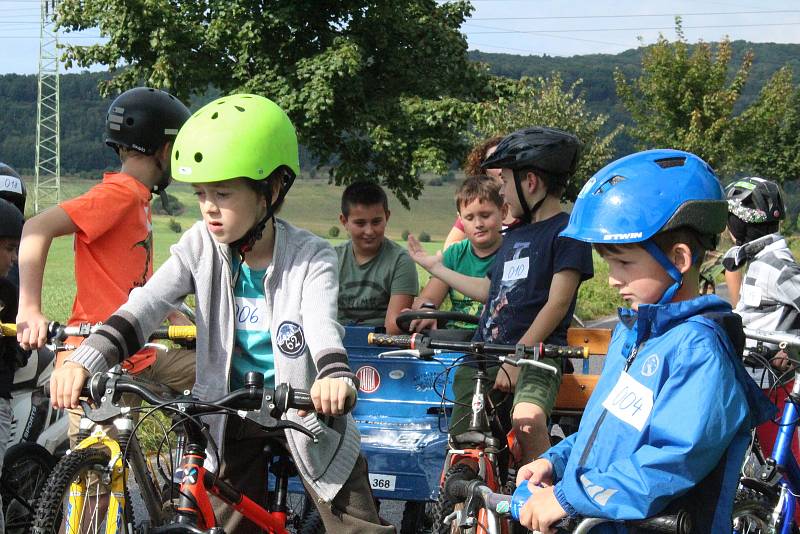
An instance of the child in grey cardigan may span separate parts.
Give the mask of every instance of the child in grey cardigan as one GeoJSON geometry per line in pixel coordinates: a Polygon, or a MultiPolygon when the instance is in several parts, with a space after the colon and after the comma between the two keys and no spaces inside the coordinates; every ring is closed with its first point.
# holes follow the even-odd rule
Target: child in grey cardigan
{"type": "MultiPolygon", "coordinates": [[[[196,295],[197,347],[197,374],[194,394],[201,399],[217,399],[241,383],[245,371],[263,371],[267,384],[287,382],[296,388],[310,389],[317,413],[334,417],[328,426],[315,415],[290,411],[286,417],[316,432],[318,443],[295,431],[286,431],[286,441],[308,493],[317,504],[328,532],[394,532],[393,527],[381,525],[368,484],[366,463],[360,453],[360,437],[352,417],[345,414],[356,398],[356,380],[341,342],[342,328],[336,323],[338,280],[336,253],[324,240],[273,217],[299,170],[296,135],[287,115],[270,100],[254,95],[233,95],[216,100],[193,115],[180,131],[175,143],[172,166],[178,180],[193,184],[203,218],[172,247],[171,256],[145,285],[131,292],[129,301],[74,353],[69,363],[52,375],[53,405],[73,407],[87,373],[105,369],[137,351],[167,313],[188,294],[196,295]]],[[[211,422],[212,436],[220,446],[220,475],[260,504],[266,502],[265,433],[248,421],[220,416],[211,422]]],[[[220,523],[228,533],[258,532],[256,526],[228,508],[214,508],[220,523]]]]}

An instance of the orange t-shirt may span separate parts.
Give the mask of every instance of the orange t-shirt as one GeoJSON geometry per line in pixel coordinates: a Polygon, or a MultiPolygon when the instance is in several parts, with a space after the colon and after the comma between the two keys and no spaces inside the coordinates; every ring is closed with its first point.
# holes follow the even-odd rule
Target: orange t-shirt
{"type": "Polygon", "coordinates": [[[85,194],[59,204],[78,228],[74,239],[76,292],[69,324],[104,321],[126,301],[131,290],[144,284],[152,274],[152,228],[150,206],[151,193],[146,186],[131,176],[123,173],[105,173],[102,183],[93,187],[85,194]]]}

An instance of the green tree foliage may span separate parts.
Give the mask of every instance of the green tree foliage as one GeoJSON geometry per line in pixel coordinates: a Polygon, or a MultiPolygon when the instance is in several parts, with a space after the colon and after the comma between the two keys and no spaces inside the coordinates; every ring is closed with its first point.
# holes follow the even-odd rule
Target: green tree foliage
{"type": "Polygon", "coordinates": [[[725,170],[733,174],[739,173],[764,176],[779,181],[796,180],[800,175],[800,88],[794,86],[792,68],[786,67],[777,72],[763,88],[756,101],[734,120],[735,127],[732,131],[731,142],[734,148],[725,170]]]}
{"type": "Polygon", "coordinates": [[[90,46],[67,45],[66,65],[106,65],[114,76],[100,85],[102,94],[108,95],[141,83],[163,88],[183,98],[203,94],[212,86],[224,94],[244,91],[262,94],[278,102],[290,115],[298,129],[300,140],[317,158],[320,166],[330,166],[332,179],[338,184],[361,179],[379,180],[390,188],[404,204],[417,197],[423,185],[419,178],[422,169],[446,173],[448,163],[462,154],[470,101],[476,101],[486,88],[482,69],[468,60],[466,40],[459,28],[472,9],[468,1],[402,0],[379,2],[368,0],[295,0],[291,2],[276,0],[61,0],[59,18],[61,27],[70,31],[98,27],[108,41],[90,46]]]}
{"type": "Polygon", "coordinates": [[[621,71],[615,73],[618,96],[636,122],[630,133],[639,141],[639,148],[666,147],[687,150],[699,155],[716,168],[722,168],[733,151],[730,141],[734,125],[734,107],[742,92],[753,62],[753,53],[747,52],[733,75],[729,77],[729,66],[732,56],[732,46],[727,37],[715,46],[702,42],[690,47],[686,41],[678,19],[676,23],[677,41],[671,42],[661,35],[655,45],[646,49],[642,57],[642,75],[629,83],[621,71]]]}
{"type": "Polygon", "coordinates": [[[474,113],[475,141],[494,135],[503,135],[527,126],[538,125],[558,128],[575,133],[584,144],[583,153],[577,172],[565,189],[564,199],[573,200],[586,180],[613,156],[613,140],[623,128],[619,124],[605,135],[599,134],[607,120],[607,115],[591,113],[584,98],[576,93],[581,81],[577,80],[566,89],[559,73],[549,78],[530,79],[526,77],[517,81],[500,78],[494,79],[495,89],[500,96],[494,101],[477,104],[474,113]]]}

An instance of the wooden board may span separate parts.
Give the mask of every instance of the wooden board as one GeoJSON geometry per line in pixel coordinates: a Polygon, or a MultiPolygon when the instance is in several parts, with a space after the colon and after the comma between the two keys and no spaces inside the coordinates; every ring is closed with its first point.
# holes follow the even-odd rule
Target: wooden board
{"type": "Polygon", "coordinates": [[[603,328],[569,328],[567,331],[567,344],[573,346],[588,346],[590,355],[606,355],[611,338],[612,330],[603,328]]]}
{"type": "Polygon", "coordinates": [[[583,410],[599,379],[599,375],[567,374],[563,376],[562,381],[555,404],[555,410],[583,410]]]}

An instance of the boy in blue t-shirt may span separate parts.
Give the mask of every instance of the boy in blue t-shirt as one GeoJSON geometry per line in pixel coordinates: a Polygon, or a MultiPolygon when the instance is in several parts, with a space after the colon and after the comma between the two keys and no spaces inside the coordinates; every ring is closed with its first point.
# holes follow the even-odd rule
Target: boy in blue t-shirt
{"type": "MultiPolygon", "coordinates": [[[[606,166],[587,182],[578,196],[568,226],[561,235],[593,244],[609,265],[609,283],[631,307],[620,310],[620,322],[613,334],[603,372],[586,408],[578,430],[518,472],[518,484],[527,480],[532,494],[521,510],[520,523],[537,532],[552,533],[557,522],[566,516],[596,517],[617,520],[639,519],[682,510],[690,515],[694,532],[717,534],[732,532],[731,515],[742,459],[750,440],[750,428],[769,417],[772,406],[745,372],[729,334],[741,334],[741,324],[728,303],[714,295],[698,296],[699,265],[706,250],[714,250],[728,211],[720,184],[710,167],[694,154],[673,150],[652,150],[627,156],[606,166]]],[[[627,532],[623,525],[610,523],[592,529],[592,533],[627,532]]]]}
{"type": "MultiPolygon", "coordinates": [[[[577,166],[581,144],[573,134],[550,128],[534,127],[516,131],[503,139],[493,154],[483,164],[483,168],[501,168],[503,182],[502,193],[512,215],[521,222],[508,230],[487,278],[468,277],[444,268],[440,256],[428,256],[416,240],[409,238],[409,251],[413,259],[433,275],[471,298],[486,302],[474,339],[492,343],[532,345],[539,342],[564,344],[580,283],[593,275],[591,246],[559,235],[567,224],[569,216],[561,210],[560,198],[565,185],[577,166]]],[[[560,374],[537,368],[518,369],[504,364],[496,373],[494,388],[501,394],[514,391],[512,422],[524,459],[530,461],[550,446],[546,420],[553,407],[560,383],[560,374]]],[[[472,369],[462,366],[456,374],[454,388],[456,404],[469,406],[473,388],[471,381],[472,369]]],[[[468,417],[453,416],[450,435],[458,435],[467,429],[468,417]]],[[[560,371],[561,362],[548,361],[560,371]]]]}

